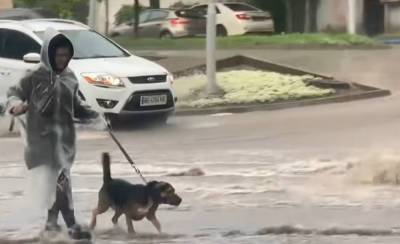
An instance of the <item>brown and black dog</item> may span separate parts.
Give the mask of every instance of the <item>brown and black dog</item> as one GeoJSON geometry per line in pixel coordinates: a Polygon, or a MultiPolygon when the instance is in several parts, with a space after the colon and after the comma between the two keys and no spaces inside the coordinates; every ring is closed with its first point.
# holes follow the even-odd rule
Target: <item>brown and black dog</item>
{"type": "Polygon", "coordinates": [[[91,228],[94,229],[96,225],[96,220],[97,216],[107,211],[110,207],[116,211],[112,219],[113,224],[117,224],[119,217],[124,214],[125,216],[129,234],[130,233],[135,233],[132,220],[138,221],[143,219],[145,216],[155,227],[161,234],[161,227],[160,223],[156,217],[156,213],[157,209],[160,204],[167,204],[177,206],[183,201],[176,193],[171,184],[164,182],[153,181],[146,184],[148,185],[135,185],[120,179],[114,179],[111,177],[110,166],[110,155],[104,152],[102,156],[103,172],[103,185],[99,192],[98,206],[94,209],[91,224],[91,228]]]}

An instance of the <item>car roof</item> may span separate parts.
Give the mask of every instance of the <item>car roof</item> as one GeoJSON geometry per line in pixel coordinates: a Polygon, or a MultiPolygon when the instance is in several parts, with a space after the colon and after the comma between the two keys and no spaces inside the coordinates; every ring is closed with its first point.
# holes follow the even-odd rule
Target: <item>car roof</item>
{"type": "Polygon", "coordinates": [[[31,19],[29,20],[14,21],[10,20],[0,20],[0,27],[3,23],[9,26],[16,26],[26,28],[34,32],[37,32],[44,31],[48,28],[51,27],[57,30],[80,30],[89,29],[89,27],[79,22],[70,20],[60,19],[31,19]]]}

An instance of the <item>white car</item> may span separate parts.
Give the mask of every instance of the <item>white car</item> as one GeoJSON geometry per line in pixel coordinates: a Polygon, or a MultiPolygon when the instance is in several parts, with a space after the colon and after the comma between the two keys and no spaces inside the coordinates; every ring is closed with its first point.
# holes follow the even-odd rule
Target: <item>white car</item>
{"type": "Polygon", "coordinates": [[[50,26],[66,35],[74,45],[75,53],[70,63],[70,67],[79,81],[81,96],[95,110],[108,114],[146,114],[151,115],[160,120],[165,121],[168,115],[174,111],[176,99],[172,89],[173,77],[166,69],[155,63],[133,55],[112,41],[78,22],[58,19],[36,19],[38,20],[15,21],[0,21],[0,97],[3,103],[6,98],[6,92],[9,87],[17,83],[28,72],[36,68],[40,59],[40,50],[45,30],[50,26]]]}
{"type": "MultiPolygon", "coordinates": [[[[274,33],[274,23],[272,17],[270,13],[259,9],[245,3],[216,3],[217,21],[217,32],[218,36],[237,35],[243,35],[249,33],[274,33]]],[[[208,7],[208,4],[202,4],[200,5],[196,5],[190,8],[203,13],[206,15],[208,7]]]]}

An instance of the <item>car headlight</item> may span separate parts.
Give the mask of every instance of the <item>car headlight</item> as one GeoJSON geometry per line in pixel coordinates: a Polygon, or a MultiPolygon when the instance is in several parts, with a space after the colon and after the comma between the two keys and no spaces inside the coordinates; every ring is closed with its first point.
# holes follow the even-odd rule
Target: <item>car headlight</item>
{"type": "Polygon", "coordinates": [[[171,83],[172,85],[174,81],[174,76],[170,73],[168,73],[167,76],[167,81],[171,83]]]}
{"type": "Polygon", "coordinates": [[[125,86],[123,82],[120,78],[114,76],[106,73],[83,73],[82,75],[88,83],[89,83],[96,86],[112,88],[116,88],[123,87],[125,86]]]}

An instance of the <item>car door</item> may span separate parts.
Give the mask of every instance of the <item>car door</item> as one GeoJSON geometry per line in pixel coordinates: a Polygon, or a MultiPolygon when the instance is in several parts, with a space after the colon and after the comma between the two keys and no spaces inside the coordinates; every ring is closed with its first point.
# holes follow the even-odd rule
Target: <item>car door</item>
{"type": "Polygon", "coordinates": [[[157,38],[160,36],[162,24],[167,18],[169,14],[168,11],[160,10],[151,10],[153,11],[149,11],[149,15],[147,20],[145,23],[141,24],[141,34],[143,33],[142,37],[146,37],[157,38]]]}
{"type": "Polygon", "coordinates": [[[23,56],[29,53],[40,53],[41,45],[36,41],[29,36],[19,31],[8,29],[3,28],[2,30],[0,27],[0,102],[4,102],[6,99],[6,93],[9,87],[18,83],[20,79],[24,77],[26,73],[36,67],[36,64],[29,63],[23,62],[23,56]]]}
{"type": "MultiPolygon", "coordinates": [[[[192,7],[192,10],[194,10],[198,12],[206,17],[208,12],[208,5],[199,5],[192,7]]],[[[223,24],[222,22],[223,20],[221,14],[221,12],[218,6],[216,6],[217,22],[217,24],[223,24]]]]}
{"type": "Polygon", "coordinates": [[[150,15],[153,10],[148,10],[144,12],[140,15],[139,24],[139,33],[140,37],[150,37],[150,33],[149,28],[151,23],[149,19],[150,15]]]}

